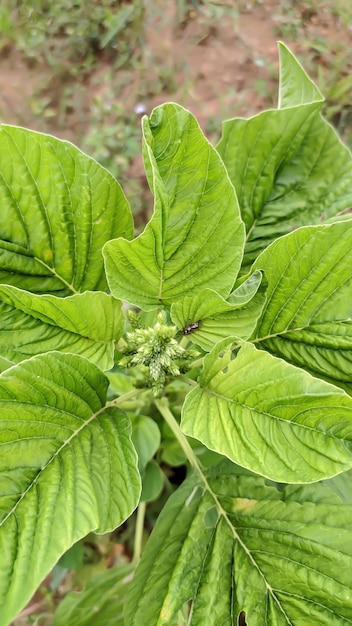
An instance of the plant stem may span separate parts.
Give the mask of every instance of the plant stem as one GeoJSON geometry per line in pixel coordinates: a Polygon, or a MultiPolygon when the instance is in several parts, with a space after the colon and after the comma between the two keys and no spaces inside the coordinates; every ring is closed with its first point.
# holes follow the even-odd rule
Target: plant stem
{"type": "Polygon", "coordinates": [[[213,490],[210,485],[203,470],[186,437],[182,432],[178,423],[169,408],[166,397],[160,400],[156,400],[155,404],[161,414],[175,435],[193,469],[198,473],[206,489],[214,501],[218,513],[224,520],[228,526],[233,536],[235,541],[239,543],[263,579],[268,591],[276,598],[272,588],[268,584],[257,564],[253,556],[248,549],[242,538],[238,534],[227,513],[223,507],[217,495],[213,490]]]}
{"type": "Polygon", "coordinates": [[[136,523],[134,543],[133,561],[134,565],[138,563],[141,557],[142,549],[143,535],[144,523],[146,507],[146,502],[140,502],[137,511],[136,523]]]}
{"type": "Polygon", "coordinates": [[[155,404],[157,408],[174,434],[181,447],[185,454],[191,466],[199,472],[202,473],[201,467],[197,458],[185,435],[181,431],[180,427],[169,408],[167,398],[163,398],[159,400],[155,400],[155,404]]]}
{"type": "Polygon", "coordinates": [[[186,375],[185,374],[181,374],[178,376],[178,380],[181,380],[187,384],[194,387],[197,386],[197,382],[194,380],[190,378],[186,375]]]}
{"type": "Polygon", "coordinates": [[[125,393],[110,401],[106,403],[106,407],[112,406],[119,407],[131,399],[134,399],[146,391],[145,387],[140,389],[134,389],[125,393]]]}
{"type": "Polygon", "coordinates": [[[201,465],[196,456],[186,437],[182,432],[178,423],[169,408],[167,398],[163,398],[159,400],[155,400],[155,404],[159,411],[174,434],[183,450],[190,464],[197,472],[200,476],[202,481],[214,500],[219,513],[225,518],[233,533],[233,528],[225,512],[216,495],[210,486],[201,465]]]}

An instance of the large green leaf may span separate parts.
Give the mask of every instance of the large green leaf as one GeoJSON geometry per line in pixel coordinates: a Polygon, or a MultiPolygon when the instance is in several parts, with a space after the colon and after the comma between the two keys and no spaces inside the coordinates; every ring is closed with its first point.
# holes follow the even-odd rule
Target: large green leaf
{"type": "Polygon", "coordinates": [[[282,42],[279,42],[280,73],[279,92],[279,97],[278,108],[282,109],[306,104],[312,102],[324,102],[323,96],[306,73],[296,58],[282,42]]]}
{"type": "Polygon", "coordinates": [[[352,205],[352,157],[348,149],[342,144],[334,130],[321,116],[322,97],[296,60],[285,48],[281,47],[280,64],[280,109],[266,111],[247,120],[241,118],[226,121],[223,126],[223,136],[217,148],[226,166],[231,179],[235,187],[247,233],[244,266],[248,266],[265,247],[278,236],[288,233],[298,226],[319,223],[352,205]]]}
{"type": "Polygon", "coordinates": [[[141,473],[144,470],[148,463],[155,455],[160,445],[161,437],[158,425],[154,420],[147,416],[137,414],[135,415],[131,414],[132,430],[132,440],[138,456],[138,466],[141,473]]]}
{"type": "Polygon", "coordinates": [[[350,505],[352,505],[352,491],[351,487],[352,483],[352,471],[348,471],[338,475],[331,479],[324,481],[324,484],[328,486],[332,491],[332,492],[336,493],[343,503],[350,505]]]}
{"type": "Polygon", "coordinates": [[[89,581],[84,591],[78,593],[72,592],[67,595],[60,604],[55,614],[54,622],[54,626],[124,626],[123,612],[123,608],[134,565],[130,564],[125,565],[117,566],[96,575],[89,581]]]}
{"type": "Polygon", "coordinates": [[[223,164],[214,148],[207,141],[193,116],[179,105],[169,103],[155,109],[149,119],[145,117],[143,123],[145,164],[148,178],[155,200],[154,214],[142,234],[131,243],[121,238],[107,243],[104,249],[107,275],[110,288],[115,297],[126,300],[147,310],[163,304],[170,304],[186,294],[206,288],[214,289],[224,296],[228,294],[236,277],[242,260],[244,239],[244,227],[241,220],[236,196],[223,164]]]}
{"type": "Polygon", "coordinates": [[[326,382],[315,378],[306,372],[285,362],[264,351],[259,351],[251,344],[244,344],[239,350],[228,340],[219,343],[207,357],[197,386],[187,396],[183,410],[181,425],[186,434],[195,438],[211,449],[226,456],[232,461],[257,473],[281,482],[294,483],[306,483],[329,477],[352,468],[352,399],[342,390],[326,382]]]}
{"type": "Polygon", "coordinates": [[[262,345],[272,353],[283,357],[292,363],[338,383],[351,384],[352,376],[352,284],[351,261],[352,239],[352,220],[329,225],[302,228],[276,241],[261,254],[254,265],[254,268],[264,270],[268,283],[267,298],[256,334],[262,345]]]}
{"type": "Polygon", "coordinates": [[[280,491],[266,485],[260,477],[235,475],[225,466],[206,473],[207,484],[195,473],[169,498],[149,540],[129,592],[125,622],[126,626],[162,626],[176,623],[177,612],[190,602],[189,626],[237,626],[240,613],[245,614],[247,626],[346,626],[352,622],[351,568],[352,550],[352,512],[328,486],[317,485],[300,488],[289,486],[280,491]]]}
{"type": "Polygon", "coordinates": [[[30,598],[42,579],[52,568],[59,558],[73,543],[93,530],[99,533],[111,531],[129,516],[137,504],[140,488],[136,454],[131,441],[131,426],[128,418],[119,410],[105,407],[108,380],[98,368],[79,356],[51,353],[33,358],[5,371],[0,377],[0,440],[2,453],[0,459],[0,551],[1,557],[0,580],[0,625],[5,626],[30,598]]]}
{"type": "Polygon", "coordinates": [[[87,292],[62,298],[50,295],[40,295],[21,290],[15,287],[0,285],[0,353],[5,357],[16,362],[37,354],[53,350],[80,354],[94,363],[98,364],[101,369],[110,369],[114,362],[114,345],[122,334],[124,326],[124,317],[121,306],[121,302],[102,292],[87,292]]]}
{"type": "Polygon", "coordinates": [[[181,329],[189,327],[192,323],[197,322],[198,326],[193,332],[188,334],[188,338],[208,352],[219,340],[231,336],[236,336],[242,339],[247,339],[252,335],[264,305],[266,282],[262,283],[262,272],[254,272],[251,276],[229,295],[226,300],[213,290],[208,289],[186,296],[171,306],[171,316],[174,323],[181,329]]]}
{"type": "Polygon", "coordinates": [[[104,289],[106,285],[101,249],[105,241],[118,236],[132,237],[132,221],[129,206],[119,185],[106,170],[71,144],[50,136],[20,128],[1,125],[0,130],[0,192],[1,214],[0,237],[0,282],[9,284],[38,293],[51,292],[65,295],[86,290],[104,289]]]}

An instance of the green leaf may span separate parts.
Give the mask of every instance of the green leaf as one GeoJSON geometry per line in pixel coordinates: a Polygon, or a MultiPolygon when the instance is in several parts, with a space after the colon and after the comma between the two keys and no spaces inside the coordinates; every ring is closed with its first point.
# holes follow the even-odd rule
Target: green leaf
{"type": "Polygon", "coordinates": [[[324,98],[295,57],[283,43],[279,42],[278,46],[279,52],[280,65],[279,102],[278,108],[283,109],[313,102],[323,102],[324,98]]]}
{"type": "Polygon", "coordinates": [[[119,8],[115,16],[112,14],[108,14],[108,18],[107,22],[108,28],[107,32],[101,38],[99,43],[99,47],[104,48],[112,42],[115,44],[115,40],[118,35],[124,30],[133,19],[133,15],[136,9],[136,7],[131,4],[119,8]]]}
{"type": "Polygon", "coordinates": [[[118,236],[132,237],[132,219],[128,203],[119,185],[106,170],[71,144],[53,137],[25,129],[2,125],[0,129],[0,192],[2,217],[0,231],[0,281],[37,293],[49,292],[64,295],[81,291],[105,289],[106,285],[101,249],[105,242],[118,236]]]}
{"type": "Polygon", "coordinates": [[[134,388],[132,378],[128,375],[126,371],[118,370],[116,367],[114,370],[107,373],[108,378],[110,383],[110,391],[112,391],[114,397],[118,396],[130,391],[134,388]]]}
{"type": "Polygon", "coordinates": [[[0,373],[4,371],[10,367],[12,367],[13,363],[10,361],[0,356],[0,373]]]}
{"type": "Polygon", "coordinates": [[[54,350],[79,354],[99,365],[101,369],[110,369],[114,362],[114,344],[121,337],[124,327],[124,317],[121,306],[121,302],[102,292],[87,292],[63,298],[50,295],[39,295],[30,293],[11,286],[0,286],[0,351],[3,356],[13,361],[17,362],[34,355],[54,350]]]}
{"type": "Polygon", "coordinates": [[[352,475],[352,471],[349,471],[334,477],[324,482],[325,486],[329,488],[332,492],[337,494],[341,501],[345,504],[352,505],[352,494],[351,485],[352,475]]]}
{"type": "Polygon", "coordinates": [[[324,486],[306,486],[303,493],[290,485],[281,491],[267,486],[261,477],[236,476],[225,466],[206,472],[207,484],[196,474],[191,475],[169,499],[157,521],[131,585],[126,607],[126,623],[130,626],[161,626],[170,624],[184,604],[190,603],[189,626],[217,626],[222,623],[237,626],[239,613],[244,611],[247,625],[274,626],[290,626],[294,624],[328,626],[346,626],[352,622],[352,598],[350,590],[350,566],[352,555],[352,511],[324,486]]]}
{"type": "Polygon", "coordinates": [[[280,88],[280,109],[266,111],[249,119],[233,119],[223,123],[223,136],[217,148],[225,164],[236,191],[247,233],[243,270],[244,273],[260,252],[277,237],[288,233],[299,226],[320,223],[352,205],[352,155],[341,142],[334,130],[321,116],[320,111],[322,104],[321,96],[292,55],[281,45],[280,88]]]}
{"type": "Polygon", "coordinates": [[[244,344],[239,350],[227,339],[217,345],[205,359],[204,368],[199,379],[199,387],[195,387],[188,395],[184,404],[181,425],[186,434],[199,440],[209,448],[224,455],[234,462],[254,472],[280,482],[306,483],[330,477],[352,468],[352,399],[341,390],[263,351],[257,351],[252,344],[244,344]]]}
{"type": "Polygon", "coordinates": [[[79,593],[71,592],[62,600],[55,614],[54,622],[54,626],[124,626],[123,613],[123,609],[124,603],[134,566],[131,564],[125,564],[110,569],[94,576],[87,584],[85,590],[79,593]]]}
{"type": "Polygon", "coordinates": [[[161,437],[159,428],[156,422],[148,416],[140,415],[131,415],[132,425],[132,440],[138,456],[138,463],[139,469],[141,472],[156,453],[159,447],[161,437]]]}
{"type": "Polygon", "coordinates": [[[60,568],[66,570],[72,570],[80,568],[83,564],[84,556],[83,541],[81,540],[71,546],[60,558],[58,562],[55,567],[58,569],[60,568]]]}
{"type": "Polygon", "coordinates": [[[226,300],[214,291],[208,289],[185,297],[171,306],[171,317],[174,323],[181,329],[188,326],[191,322],[199,322],[199,327],[187,336],[194,342],[205,350],[209,351],[220,340],[230,336],[236,336],[242,339],[248,339],[253,333],[265,302],[265,282],[262,286],[262,276],[261,272],[255,272],[234,291],[230,294],[226,300]]]}
{"type": "Polygon", "coordinates": [[[162,440],[162,451],[161,460],[168,465],[173,467],[177,467],[185,464],[187,460],[184,452],[180,446],[178,441],[174,438],[169,437],[162,440]]]}
{"type": "Polygon", "coordinates": [[[149,119],[145,117],[143,123],[145,165],[149,182],[155,199],[154,215],[141,235],[131,242],[121,238],[106,244],[104,251],[109,286],[114,296],[128,301],[146,310],[154,308],[162,304],[169,305],[185,295],[206,288],[214,289],[224,296],[228,294],[236,278],[243,256],[244,231],[235,194],[224,167],[216,151],[205,138],[193,116],[179,105],[169,103],[156,108],[149,119]]]}
{"type": "Polygon", "coordinates": [[[352,276],[351,272],[352,220],[329,225],[302,228],[278,240],[262,253],[255,263],[254,268],[263,270],[268,281],[267,298],[261,319],[256,333],[261,345],[274,354],[282,357],[294,364],[307,369],[317,375],[329,378],[333,382],[350,384],[352,379],[352,276]]]}
{"type": "Polygon", "coordinates": [[[51,353],[33,358],[7,370],[0,377],[0,399],[1,409],[0,442],[3,450],[0,459],[0,553],[2,557],[0,576],[0,625],[5,626],[27,602],[41,581],[70,546],[91,531],[105,533],[112,530],[126,519],[136,506],[140,491],[140,482],[135,451],[131,442],[131,426],[128,418],[118,409],[105,407],[108,380],[99,369],[81,357],[65,354],[51,353]]]}
{"type": "Polygon", "coordinates": [[[150,502],[157,499],[160,495],[162,491],[164,484],[164,476],[162,470],[156,462],[152,460],[146,466],[144,471],[141,476],[142,478],[142,485],[141,502],[150,502]]]}

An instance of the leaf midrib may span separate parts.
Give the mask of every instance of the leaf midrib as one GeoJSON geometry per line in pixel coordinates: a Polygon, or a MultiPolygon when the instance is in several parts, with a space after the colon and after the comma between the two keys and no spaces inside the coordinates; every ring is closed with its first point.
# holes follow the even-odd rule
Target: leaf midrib
{"type": "MultiPolygon", "coordinates": [[[[338,442],[339,444],[347,442],[352,447],[352,432],[351,435],[351,440],[339,438],[331,434],[292,420],[283,418],[256,408],[244,404],[238,401],[218,393],[215,389],[211,389],[208,387],[199,385],[200,391],[214,398],[216,398],[239,407],[252,413],[258,414],[269,419],[273,419],[286,425],[290,424],[293,427],[302,428],[312,432],[317,433],[317,435],[326,437],[338,442]]],[[[337,392],[341,391],[347,398],[348,396],[340,388],[336,388],[337,392]]],[[[324,406],[315,407],[316,410],[323,410],[324,406]]],[[[312,407],[308,408],[306,410],[312,411],[312,407]]],[[[320,451],[320,455],[323,456],[323,451],[320,451]]],[[[352,423],[352,416],[351,421],[352,423]]]]}
{"type": "MultiPolygon", "coordinates": [[[[14,514],[18,507],[32,488],[36,485],[42,474],[47,468],[59,455],[66,445],[70,444],[73,438],[79,435],[80,432],[85,428],[101,414],[105,411],[106,407],[104,406],[97,412],[84,421],[82,425],[72,433],[70,437],[63,442],[55,452],[41,468],[14,505],[0,523],[0,528],[4,525],[7,520],[14,514]]],[[[15,404],[20,404],[20,403],[14,400],[15,404]]],[[[67,410],[63,412],[67,415],[67,410]]]]}

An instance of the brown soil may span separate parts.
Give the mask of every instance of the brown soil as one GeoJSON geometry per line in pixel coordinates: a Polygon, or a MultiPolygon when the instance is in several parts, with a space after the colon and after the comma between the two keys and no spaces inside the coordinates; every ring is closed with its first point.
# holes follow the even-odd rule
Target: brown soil
{"type": "MultiPolygon", "coordinates": [[[[51,69],[37,61],[33,67],[15,50],[8,50],[6,58],[0,59],[0,122],[19,125],[51,133],[80,145],[82,137],[89,128],[91,107],[94,96],[111,92],[112,82],[126,111],[134,115],[134,107],[141,101],[148,113],[158,104],[170,100],[180,103],[194,113],[203,129],[211,133],[211,126],[220,128],[220,120],[235,116],[250,116],[269,106],[276,106],[278,55],[277,50],[278,28],[282,20],[282,3],[277,0],[250,3],[226,1],[220,6],[239,7],[233,17],[225,14],[215,20],[196,10],[189,11],[184,22],[176,27],[176,0],[154,0],[152,11],[146,13],[143,49],[139,50],[138,61],[117,71],[113,78],[105,78],[112,64],[105,53],[100,56],[93,71],[79,82],[66,72],[53,76],[51,69]]],[[[352,33],[342,29],[327,10],[303,16],[305,41],[284,40],[295,54],[309,49],[309,38],[318,34],[327,39],[344,39],[347,47],[351,45],[352,33]]],[[[136,166],[132,165],[132,175],[140,175],[140,160],[136,159],[136,166]]]]}
{"type": "MultiPolygon", "coordinates": [[[[142,96],[148,111],[154,106],[169,99],[179,102],[191,110],[205,127],[209,119],[233,114],[247,116],[263,109],[263,97],[258,91],[258,81],[264,81],[274,84],[278,61],[276,42],[277,38],[277,21],[275,17],[280,3],[276,1],[254,6],[247,5],[248,9],[243,8],[237,19],[225,16],[215,22],[195,10],[190,12],[185,22],[176,29],[176,1],[155,0],[150,21],[146,20],[145,44],[138,67],[119,70],[116,74],[116,84],[128,82],[121,90],[121,100],[132,110],[142,96]]],[[[53,78],[50,68],[38,63],[32,68],[15,50],[9,50],[5,58],[0,59],[0,118],[2,122],[27,126],[33,129],[43,130],[43,126],[51,126],[52,132],[69,139],[79,137],[88,121],[88,116],[84,114],[96,93],[103,93],[108,86],[103,80],[110,63],[102,56],[96,67],[84,81],[80,111],[73,105],[66,128],[57,128],[55,116],[41,119],[36,115],[35,102],[39,94],[45,94],[52,108],[59,107],[65,87],[75,88],[75,82],[70,75],[53,78]]],[[[294,41],[286,41],[294,51],[297,47],[294,41]]]]}

